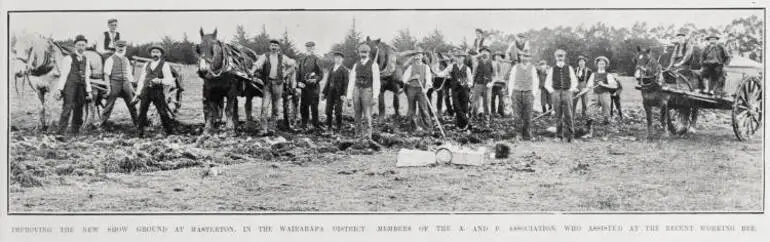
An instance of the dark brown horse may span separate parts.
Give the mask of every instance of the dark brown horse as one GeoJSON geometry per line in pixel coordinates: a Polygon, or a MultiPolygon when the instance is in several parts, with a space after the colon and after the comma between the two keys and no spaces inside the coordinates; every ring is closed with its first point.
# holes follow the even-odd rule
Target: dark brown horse
{"type": "Polygon", "coordinates": [[[368,36],[363,44],[369,45],[371,49],[370,56],[380,66],[380,81],[381,87],[378,96],[378,107],[379,113],[378,118],[383,119],[386,113],[385,108],[385,92],[390,91],[393,95],[392,103],[396,117],[400,117],[399,108],[400,108],[399,95],[403,90],[404,84],[401,78],[403,71],[403,66],[397,63],[399,56],[395,49],[379,39],[373,40],[368,36]]]}
{"type": "Polygon", "coordinates": [[[202,27],[200,30],[201,43],[196,46],[196,53],[199,55],[198,74],[204,81],[203,86],[203,101],[205,125],[205,132],[210,134],[215,129],[215,123],[220,115],[222,107],[221,103],[226,99],[226,104],[224,105],[225,115],[225,129],[229,132],[235,132],[238,124],[237,104],[237,98],[240,93],[239,86],[239,78],[234,74],[227,70],[230,64],[228,54],[225,49],[226,45],[217,39],[217,32],[216,28],[212,34],[204,34],[202,27]]]}
{"type": "Polygon", "coordinates": [[[658,107],[661,111],[660,119],[661,124],[664,129],[663,137],[668,137],[669,133],[680,135],[687,132],[691,123],[693,123],[697,116],[697,108],[693,108],[691,103],[687,99],[673,95],[663,90],[664,85],[675,88],[683,88],[678,86],[684,85],[684,87],[692,89],[691,82],[684,77],[671,70],[663,70],[660,60],[660,56],[653,58],[651,48],[645,48],[637,47],[637,53],[634,58],[635,68],[635,77],[639,83],[639,88],[642,92],[643,106],[646,114],[647,126],[647,140],[651,141],[654,133],[653,124],[653,108],[658,107]]]}

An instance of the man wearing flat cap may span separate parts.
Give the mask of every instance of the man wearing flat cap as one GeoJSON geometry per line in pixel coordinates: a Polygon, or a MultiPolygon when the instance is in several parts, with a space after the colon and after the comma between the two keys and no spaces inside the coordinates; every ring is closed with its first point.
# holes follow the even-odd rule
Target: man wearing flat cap
{"type": "Polygon", "coordinates": [[[546,90],[552,95],[552,107],[555,113],[555,117],[557,122],[557,137],[561,140],[566,138],[568,142],[572,142],[574,138],[573,111],[571,107],[572,103],[573,95],[578,91],[577,86],[577,78],[572,67],[566,64],[566,58],[567,52],[562,49],[557,49],[554,53],[556,62],[554,66],[550,68],[547,74],[545,85],[546,90]]]}
{"type": "Polygon", "coordinates": [[[308,123],[308,119],[312,114],[312,124],[315,129],[319,130],[321,129],[319,120],[318,109],[320,86],[319,86],[323,75],[320,58],[315,54],[315,43],[312,41],[305,43],[307,53],[300,61],[298,75],[299,79],[297,84],[301,90],[301,102],[300,106],[301,120],[301,125],[304,130],[308,123]]]}
{"type": "Polygon", "coordinates": [[[332,52],[334,64],[326,75],[325,79],[327,80],[323,91],[322,99],[326,99],[326,120],[327,128],[332,129],[333,119],[336,119],[336,131],[340,132],[342,128],[342,112],[343,102],[342,98],[346,95],[349,81],[349,70],[344,65],[344,54],[339,51],[332,52]]]}
{"type": "Polygon", "coordinates": [[[111,57],[107,58],[104,64],[104,80],[107,85],[107,94],[108,92],[107,102],[102,113],[102,126],[106,125],[114,107],[115,103],[118,98],[122,98],[127,106],[130,115],[135,126],[137,123],[137,113],[134,105],[130,104],[134,97],[135,93],[132,85],[135,81],[132,72],[131,64],[129,60],[126,56],[127,43],[123,40],[119,40],[115,42],[116,50],[115,52],[111,57]]]}
{"type": "Polygon", "coordinates": [[[702,53],[703,72],[702,73],[703,78],[706,79],[703,92],[713,95],[715,94],[715,89],[721,92],[724,84],[724,79],[723,66],[730,63],[730,57],[725,48],[718,42],[719,38],[717,35],[712,35],[705,38],[709,43],[702,53]]]}
{"type": "Polygon", "coordinates": [[[86,101],[91,99],[92,88],[89,78],[91,75],[91,69],[84,53],[88,42],[84,35],[77,35],[74,41],[75,47],[75,51],[70,55],[64,57],[60,64],[60,74],[57,86],[57,91],[58,97],[63,98],[63,105],[59,122],[58,131],[58,135],[64,135],[72,115],[72,134],[77,135],[83,122],[83,111],[86,105],[86,101]]]}
{"type": "Polygon", "coordinates": [[[117,41],[121,39],[120,34],[117,30],[118,24],[118,20],[114,18],[112,18],[107,21],[108,29],[108,30],[103,33],[104,37],[103,48],[104,48],[104,52],[115,52],[116,50],[116,45],[117,41]]]}
{"type": "Polygon", "coordinates": [[[347,90],[346,98],[352,101],[354,109],[356,128],[356,136],[371,140],[372,136],[372,114],[374,95],[379,93],[380,89],[380,69],[377,63],[370,58],[371,48],[365,44],[361,44],[358,49],[360,60],[356,62],[351,69],[349,76],[349,82],[347,90]]]}
{"type": "Polygon", "coordinates": [[[471,69],[466,63],[466,54],[456,50],[453,56],[453,61],[444,69],[436,74],[436,76],[443,77],[448,77],[449,81],[448,85],[452,88],[452,93],[455,117],[456,125],[459,129],[464,131],[469,129],[470,127],[468,120],[470,98],[469,95],[470,88],[472,84],[472,77],[473,77],[471,69]]]}
{"type": "Polygon", "coordinates": [[[165,50],[162,46],[155,44],[148,48],[152,60],[144,66],[143,71],[138,80],[138,96],[141,101],[137,122],[138,124],[138,132],[141,137],[144,133],[144,128],[147,124],[147,113],[150,103],[154,105],[161,118],[162,125],[166,134],[173,134],[173,124],[169,114],[163,86],[166,85],[172,86],[176,84],[169,65],[165,61],[163,57],[165,50]]]}
{"type": "Polygon", "coordinates": [[[407,116],[412,120],[411,124],[415,131],[420,132],[430,127],[430,116],[428,112],[428,103],[426,97],[426,91],[432,87],[432,73],[429,65],[428,65],[423,62],[424,52],[420,47],[408,54],[414,59],[404,72],[402,79],[406,84],[405,89],[407,95],[408,107],[408,112],[407,116]]]}
{"type": "Polygon", "coordinates": [[[279,107],[282,107],[284,115],[283,124],[285,127],[290,129],[289,100],[284,100],[284,96],[286,90],[285,85],[296,85],[291,82],[287,83],[293,73],[284,73],[288,62],[292,62],[292,60],[284,55],[280,51],[280,42],[274,39],[269,41],[269,52],[260,56],[254,65],[252,72],[260,70],[265,83],[263,93],[261,111],[263,132],[267,132],[270,127],[274,128],[275,122],[279,115],[279,107]]]}
{"type": "Polygon", "coordinates": [[[493,76],[496,68],[491,59],[491,55],[490,51],[487,47],[483,47],[480,52],[479,59],[473,62],[473,83],[474,83],[471,96],[472,98],[472,105],[473,115],[479,115],[484,122],[488,122],[491,115],[490,113],[489,96],[492,85],[493,76]],[[483,112],[483,116],[478,114],[483,112]]]}

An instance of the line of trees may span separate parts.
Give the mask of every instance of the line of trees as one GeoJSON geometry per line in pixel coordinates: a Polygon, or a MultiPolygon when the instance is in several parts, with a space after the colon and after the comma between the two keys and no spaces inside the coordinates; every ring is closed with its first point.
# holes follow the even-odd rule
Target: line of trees
{"type": "MultiPolygon", "coordinates": [[[[568,61],[574,65],[579,54],[592,58],[602,55],[611,59],[611,69],[618,72],[630,72],[633,68],[632,60],[636,46],[649,47],[666,45],[678,32],[688,32],[693,42],[701,45],[705,44],[705,36],[716,34],[722,37],[725,44],[731,52],[761,62],[763,58],[763,20],[756,16],[736,19],[722,27],[699,28],[690,23],[679,26],[650,26],[643,22],[638,22],[630,28],[618,28],[609,26],[601,22],[588,26],[544,28],[539,30],[531,29],[525,33],[530,39],[534,60],[546,60],[553,64],[552,52],[559,47],[569,52],[568,61]]],[[[467,49],[472,39],[464,38],[460,43],[453,43],[447,40],[441,30],[436,29],[422,37],[414,36],[409,29],[400,29],[388,43],[398,51],[410,50],[419,46],[428,51],[448,52],[453,48],[467,49]]],[[[194,65],[197,61],[194,46],[186,34],[181,41],[174,40],[167,36],[158,41],[167,50],[166,57],[168,61],[194,65]]],[[[260,53],[268,52],[270,36],[263,24],[261,32],[251,36],[242,25],[238,25],[230,43],[246,46],[260,53]]],[[[350,67],[357,58],[357,46],[365,40],[360,30],[356,29],[355,20],[342,40],[331,47],[331,51],[342,51],[347,58],[345,64],[350,67]]],[[[491,51],[505,51],[514,38],[514,33],[507,33],[500,30],[492,29],[485,31],[491,51]]],[[[287,30],[279,38],[283,53],[292,58],[301,56],[287,30]]],[[[150,57],[146,50],[152,43],[137,44],[131,43],[128,49],[128,56],[150,57]]],[[[321,53],[327,63],[330,59],[328,53],[321,53]]],[[[375,39],[389,36],[371,36],[375,39]]]]}

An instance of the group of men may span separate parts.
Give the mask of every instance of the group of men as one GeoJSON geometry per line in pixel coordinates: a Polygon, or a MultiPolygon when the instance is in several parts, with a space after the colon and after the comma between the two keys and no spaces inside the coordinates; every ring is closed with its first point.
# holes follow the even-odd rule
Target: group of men
{"type": "MultiPolygon", "coordinates": [[[[166,133],[173,133],[173,128],[172,120],[167,110],[163,89],[163,85],[174,85],[174,80],[170,67],[163,59],[165,51],[161,45],[153,45],[146,50],[153,59],[144,66],[142,74],[138,79],[134,78],[131,60],[126,56],[127,42],[121,39],[120,35],[117,31],[117,19],[111,19],[107,21],[109,30],[104,32],[104,55],[103,84],[102,91],[107,94],[106,104],[101,114],[100,128],[109,125],[108,121],[118,98],[123,98],[133,122],[141,136],[147,124],[147,114],[150,104],[154,105],[160,116],[162,125],[166,133]],[[139,100],[143,100],[140,105],[138,114],[134,106],[139,100]]],[[[64,57],[60,64],[60,74],[55,93],[58,99],[63,99],[63,106],[58,127],[58,133],[63,136],[71,122],[71,132],[76,135],[83,123],[84,117],[83,113],[88,102],[94,98],[96,81],[92,82],[91,68],[85,54],[89,42],[84,35],[77,35],[74,40],[75,50],[72,54],[64,57]]]]}
{"type": "MultiPolygon", "coordinates": [[[[609,116],[607,108],[614,102],[622,118],[618,99],[622,86],[605,72],[610,63],[607,57],[597,57],[594,61],[597,73],[587,66],[587,58],[579,54],[576,68],[566,64],[567,51],[559,49],[554,52],[555,64],[549,67],[544,59],[533,65],[529,41],[525,34],[518,34],[505,52],[493,52],[487,47],[483,29],[475,29],[476,37],[472,48],[466,51],[454,50],[444,56],[439,67],[435,68],[425,60],[425,52],[420,49],[409,52],[411,58],[401,78],[408,101],[408,117],[415,130],[432,129],[431,116],[442,114],[442,103],[447,105],[443,114],[455,116],[456,126],[461,130],[469,130],[472,121],[487,124],[492,118],[505,116],[506,100],[510,100],[517,129],[523,139],[528,140],[532,137],[530,126],[536,92],[540,93],[540,102],[543,114],[553,112],[557,121],[557,136],[568,141],[573,139],[573,116],[578,103],[582,103],[582,114],[586,113],[586,91],[594,89],[605,116],[609,116]],[[436,109],[429,106],[432,92],[439,93],[436,109]]],[[[341,52],[332,52],[333,64],[324,71],[321,58],[315,53],[315,42],[305,43],[306,51],[296,62],[296,71],[288,71],[283,68],[291,59],[282,54],[279,40],[270,40],[270,52],[259,57],[251,71],[264,80],[261,120],[264,128],[268,129],[278,116],[278,107],[284,107],[283,125],[290,129],[296,117],[288,113],[288,109],[301,110],[301,129],[312,125],[314,129],[323,130],[319,117],[319,100],[326,99],[326,128],[338,131],[342,128],[342,108],[344,102],[352,102],[354,113],[357,137],[370,139],[372,134],[372,113],[375,97],[381,91],[380,67],[371,57],[371,48],[364,43],[358,47],[359,60],[349,69],[343,65],[346,56],[341,52]]],[[[107,103],[102,114],[102,125],[106,125],[117,99],[124,99],[132,119],[141,134],[146,123],[146,113],[151,102],[159,110],[167,110],[162,85],[173,85],[174,80],[169,65],[163,60],[164,48],[155,44],[148,49],[153,61],[146,64],[140,78],[134,80],[130,60],[125,56],[126,44],[117,31],[117,20],[111,18],[108,22],[109,31],[104,32],[105,65],[103,78],[106,83],[107,103]],[[143,99],[138,115],[132,104],[143,99]]],[[[90,72],[83,54],[87,44],[85,37],[79,34],[75,40],[76,51],[62,62],[62,72],[57,89],[64,99],[59,128],[61,133],[65,131],[71,112],[74,133],[82,123],[82,112],[87,99],[91,99],[93,87],[89,80],[90,72]]],[[[710,80],[703,91],[711,94],[719,86],[722,68],[730,59],[723,47],[717,43],[718,37],[709,36],[710,44],[703,53],[704,76],[710,80]]],[[[679,34],[671,61],[671,67],[687,71],[692,58],[692,45],[687,42],[684,34],[679,34]]],[[[172,121],[167,112],[159,111],[165,133],[173,133],[172,121]]]]}

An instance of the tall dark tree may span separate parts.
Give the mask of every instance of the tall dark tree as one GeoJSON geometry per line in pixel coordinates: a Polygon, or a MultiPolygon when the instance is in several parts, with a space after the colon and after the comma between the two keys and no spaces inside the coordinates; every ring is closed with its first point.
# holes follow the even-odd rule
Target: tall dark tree
{"type": "Polygon", "coordinates": [[[291,58],[292,58],[296,59],[298,55],[298,51],[295,45],[289,36],[288,31],[289,30],[285,30],[280,41],[281,43],[281,49],[282,53],[291,58]]]}
{"type": "Polygon", "coordinates": [[[269,51],[269,42],[271,38],[267,32],[266,27],[267,26],[263,25],[260,33],[254,37],[253,41],[254,45],[253,49],[257,54],[261,54],[265,53],[269,51]]]}
{"type": "Polygon", "coordinates": [[[425,37],[416,44],[421,47],[426,51],[447,52],[451,50],[453,46],[447,42],[443,33],[439,29],[434,29],[431,34],[425,37]]]}
{"type": "Polygon", "coordinates": [[[353,23],[351,27],[347,32],[345,37],[341,43],[334,44],[332,47],[332,51],[338,51],[343,52],[346,58],[344,63],[348,68],[352,67],[353,63],[358,60],[357,48],[362,41],[361,33],[357,31],[355,23],[355,19],[353,19],[353,23]]]}

